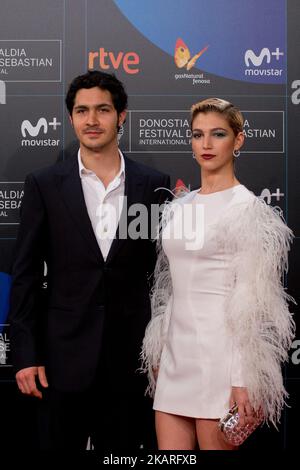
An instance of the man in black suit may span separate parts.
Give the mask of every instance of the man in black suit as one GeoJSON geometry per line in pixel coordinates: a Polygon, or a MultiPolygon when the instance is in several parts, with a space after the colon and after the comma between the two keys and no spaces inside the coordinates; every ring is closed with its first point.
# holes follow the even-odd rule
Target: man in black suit
{"type": "Polygon", "coordinates": [[[13,277],[10,317],[12,351],[17,383],[22,393],[39,398],[39,424],[42,449],[84,449],[89,435],[96,450],[125,449],[138,449],[142,444],[147,446],[146,434],[151,435],[152,412],[151,405],[144,396],[146,384],[143,375],[138,372],[140,350],[145,328],[150,318],[149,277],[155,266],[155,243],[150,240],[151,216],[166,197],[161,187],[169,187],[169,177],[129,159],[119,151],[117,142],[118,130],[126,119],[127,96],[122,84],[113,76],[96,70],[75,78],[71,84],[66,99],[71,122],[80,144],[78,154],[67,160],[28,175],[25,184],[13,277]],[[44,260],[48,268],[48,286],[46,295],[40,295],[44,260]],[[139,210],[147,214],[139,225],[136,219],[139,210]]]}

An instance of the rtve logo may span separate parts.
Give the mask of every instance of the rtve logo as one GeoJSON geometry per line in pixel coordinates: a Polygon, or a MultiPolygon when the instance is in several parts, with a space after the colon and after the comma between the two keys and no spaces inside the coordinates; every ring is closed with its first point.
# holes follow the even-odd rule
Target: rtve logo
{"type": "Polygon", "coordinates": [[[21,144],[23,146],[46,146],[44,147],[53,146],[58,146],[60,141],[60,140],[48,138],[49,139],[34,139],[34,137],[37,137],[40,133],[42,131],[44,135],[48,133],[49,127],[56,131],[59,125],[60,127],[62,122],[58,122],[56,117],[52,117],[52,121],[47,121],[45,117],[41,117],[34,126],[29,120],[24,120],[21,124],[21,132],[24,139],[22,139],[21,144]],[[24,137],[28,137],[33,137],[30,139],[24,137]]]}
{"type": "Polygon", "coordinates": [[[275,51],[271,52],[269,48],[263,48],[259,54],[260,55],[256,55],[253,50],[247,50],[244,57],[245,63],[248,68],[250,65],[250,60],[252,63],[252,65],[257,66],[255,67],[261,66],[265,59],[268,64],[271,62],[272,56],[275,56],[276,60],[279,61],[280,57],[284,55],[284,53],[280,51],[278,47],[277,47],[275,51]]]}
{"type": "Polygon", "coordinates": [[[89,52],[88,57],[88,69],[95,69],[97,65],[103,70],[107,70],[112,68],[117,71],[120,67],[128,74],[136,74],[140,72],[138,66],[140,62],[139,55],[135,52],[125,52],[121,51],[115,54],[114,52],[107,52],[103,47],[99,47],[99,51],[93,52],[89,52]]]}

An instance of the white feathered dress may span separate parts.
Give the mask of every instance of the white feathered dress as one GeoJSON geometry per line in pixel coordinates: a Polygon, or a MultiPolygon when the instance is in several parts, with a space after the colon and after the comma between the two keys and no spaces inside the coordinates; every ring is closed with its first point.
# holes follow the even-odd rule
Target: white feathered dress
{"type": "Polygon", "coordinates": [[[152,295],[152,317],[145,334],[142,353],[143,367],[148,373],[150,395],[155,391],[154,409],[174,414],[199,418],[219,419],[227,412],[232,385],[247,387],[252,406],[256,409],[262,406],[266,420],[276,425],[287,395],[283,385],[281,362],[287,360],[287,353],[294,335],[294,323],[287,304],[289,299],[282,285],[282,276],[287,266],[287,257],[292,234],[277,211],[271,208],[240,184],[227,190],[203,195],[196,190],[186,194],[166,206],[162,219],[161,235],[158,244],[158,260],[154,275],[154,285],[152,295]],[[159,374],[156,384],[152,373],[159,365],[159,374]]]}

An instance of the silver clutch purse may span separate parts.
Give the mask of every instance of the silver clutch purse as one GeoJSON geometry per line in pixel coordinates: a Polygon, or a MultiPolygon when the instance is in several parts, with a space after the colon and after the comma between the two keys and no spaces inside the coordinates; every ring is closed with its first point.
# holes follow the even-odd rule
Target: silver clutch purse
{"type": "Polygon", "coordinates": [[[225,440],[229,443],[235,446],[240,446],[249,436],[263,421],[263,415],[260,411],[255,415],[253,423],[247,424],[243,427],[238,428],[239,420],[239,416],[238,409],[237,405],[234,405],[223,418],[220,419],[219,426],[225,440]]]}

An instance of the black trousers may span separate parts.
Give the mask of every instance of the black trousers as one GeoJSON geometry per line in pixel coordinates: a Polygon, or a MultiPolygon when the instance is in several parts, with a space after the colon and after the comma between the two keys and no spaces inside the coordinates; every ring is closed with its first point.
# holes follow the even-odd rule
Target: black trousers
{"type": "Polygon", "coordinates": [[[156,442],[154,424],[154,413],[152,409],[152,400],[145,397],[141,390],[138,393],[136,387],[128,388],[126,383],[118,387],[114,384],[108,386],[104,382],[106,377],[101,374],[95,384],[88,390],[82,392],[66,393],[49,388],[43,391],[43,398],[37,405],[39,445],[39,450],[80,451],[85,451],[89,436],[95,452],[104,453],[108,451],[137,451],[141,449],[156,450],[156,442]]]}

